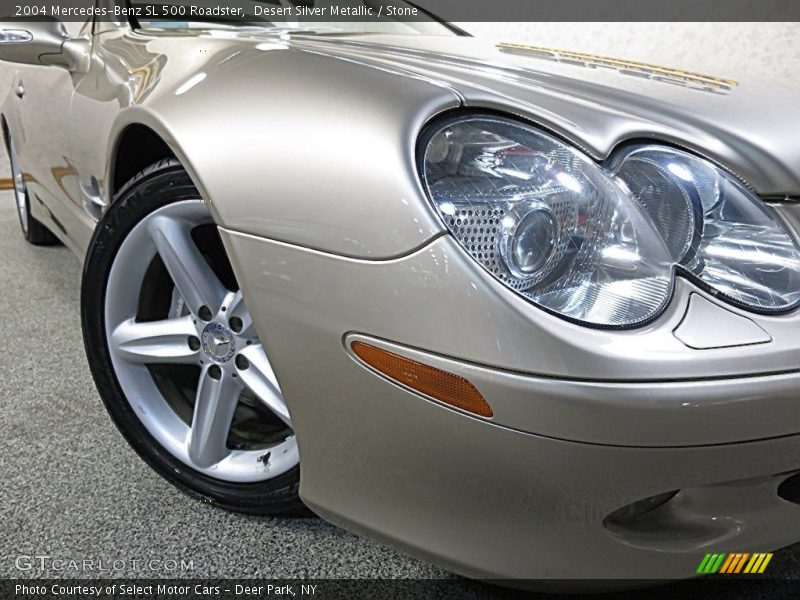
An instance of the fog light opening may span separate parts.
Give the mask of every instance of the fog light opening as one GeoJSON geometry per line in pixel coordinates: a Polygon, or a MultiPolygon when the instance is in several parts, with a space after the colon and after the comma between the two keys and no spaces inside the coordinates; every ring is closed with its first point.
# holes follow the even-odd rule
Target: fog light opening
{"type": "Polygon", "coordinates": [[[494,415],[492,409],[473,384],[464,378],[395,354],[360,341],[356,341],[351,344],[351,349],[358,358],[372,368],[393,381],[445,404],[488,419],[494,415]]]}
{"type": "Polygon", "coordinates": [[[800,472],[798,472],[784,480],[778,487],[778,494],[782,499],[795,504],[800,504],[800,472]]]}
{"type": "Polygon", "coordinates": [[[607,516],[604,522],[605,526],[626,526],[666,504],[678,494],[679,490],[675,490],[668,492],[656,495],[634,502],[619,509],[607,516]]]}

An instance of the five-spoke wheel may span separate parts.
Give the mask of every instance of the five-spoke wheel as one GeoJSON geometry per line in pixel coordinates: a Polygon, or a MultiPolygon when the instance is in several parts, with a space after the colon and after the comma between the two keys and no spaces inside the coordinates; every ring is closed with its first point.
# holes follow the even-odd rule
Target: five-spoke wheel
{"type": "Polygon", "coordinates": [[[134,447],[162,474],[182,486],[233,508],[264,512],[279,512],[300,504],[296,496],[299,456],[290,416],[276,377],[245,302],[208,209],[177,162],[166,161],[145,171],[126,187],[99,224],[86,265],[84,279],[84,325],[87,349],[98,387],[112,417],[134,447]]]}

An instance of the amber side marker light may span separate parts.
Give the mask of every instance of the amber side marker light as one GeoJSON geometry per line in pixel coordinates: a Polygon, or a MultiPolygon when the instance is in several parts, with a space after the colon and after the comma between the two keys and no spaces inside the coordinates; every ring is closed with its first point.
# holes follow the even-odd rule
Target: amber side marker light
{"type": "Polygon", "coordinates": [[[353,351],[362,361],[390,379],[441,402],[465,411],[484,417],[493,417],[493,411],[477,389],[467,379],[395,354],[356,340],[351,346],[353,351]]]}

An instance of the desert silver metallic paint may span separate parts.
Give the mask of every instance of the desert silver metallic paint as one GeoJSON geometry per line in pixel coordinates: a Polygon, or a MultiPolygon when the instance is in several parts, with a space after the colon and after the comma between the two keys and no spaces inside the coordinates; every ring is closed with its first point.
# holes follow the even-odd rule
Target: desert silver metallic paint
{"type": "MultiPolygon", "coordinates": [[[[462,109],[496,110],[546,128],[601,160],[622,144],[643,139],[672,143],[709,157],[767,198],[800,195],[800,141],[793,125],[800,116],[796,81],[772,86],[744,73],[727,89],[710,90],[589,64],[566,64],[517,48],[499,47],[472,39],[367,35],[350,38],[229,32],[149,33],[98,23],[86,62],[64,67],[18,65],[13,87],[25,86],[23,98],[12,93],[2,108],[33,195],[32,212],[82,257],[98,215],[113,201],[114,156],[126,128],[142,124],[158,134],[179,158],[210,205],[258,328],[270,331],[265,343],[290,410],[302,457],[301,496],[321,515],[472,576],[532,578],[680,577],[693,575],[700,552],[775,548],[800,540],[800,507],[777,497],[778,475],[800,470],[799,315],[760,316],[725,305],[681,278],[667,311],[647,327],[622,332],[581,327],[540,311],[484,273],[448,236],[425,197],[415,166],[417,139],[425,124],[444,112],[462,109]],[[483,393],[496,415],[487,421],[445,407],[377,377],[352,358],[347,345],[359,338],[469,378],[483,393]],[[689,336],[677,334],[694,294],[722,319],[746,319],[770,340],[721,343],[713,327],[694,327],[689,336]],[[604,521],[610,513],[634,501],[681,489],[645,528],[613,529],[604,521]]],[[[776,210],[798,231],[799,212],[788,202],[776,210]]]]}

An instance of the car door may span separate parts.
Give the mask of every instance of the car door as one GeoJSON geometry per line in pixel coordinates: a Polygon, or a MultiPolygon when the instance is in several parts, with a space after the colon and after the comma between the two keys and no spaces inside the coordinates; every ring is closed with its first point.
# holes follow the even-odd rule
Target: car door
{"type": "MultiPolygon", "coordinates": [[[[9,127],[29,191],[31,211],[36,218],[45,223],[73,250],[77,250],[81,223],[76,218],[75,204],[81,200],[77,194],[75,172],[70,157],[69,112],[75,88],[84,75],[57,66],[17,65],[12,87],[12,117],[9,121],[9,127]]],[[[71,37],[91,36],[92,22],[62,23],[67,35],[71,37]]]]}
{"type": "MultiPolygon", "coordinates": [[[[123,18],[98,20],[94,27],[91,60],[88,71],[76,84],[69,115],[70,156],[75,173],[76,192],[80,198],[78,215],[85,225],[81,233],[84,237],[78,241],[82,254],[88,246],[94,226],[107,207],[109,188],[113,189],[113,182],[105,181],[109,152],[109,142],[115,122],[121,111],[136,103],[157,80],[164,61],[164,57],[147,52],[147,38],[130,38],[130,24],[123,18]]],[[[98,0],[98,6],[109,10],[119,4],[118,0],[98,0]]]]}
{"type": "MultiPolygon", "coordinates": [[[[91,60],[87,73],[77,81],[69,112],[70,163],[74,171],[72,183],[74,187],[76,216],[83,224],[76,240],[83,253],[88,246],[94,227],[106,208],[106,187],[105,174],[110,130],[120,110],[131,103],[129,79],[130,75],[119,60],[111,59],[104,45],[112,44],[122,36],[127,29],[127,23],[110,21],[96,21],[94,28],[91,60]]],[[[114,0],[100,0],[101,5],[111,5],[114,0]]]]}

